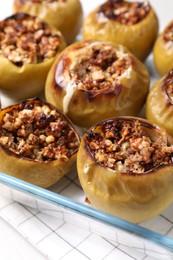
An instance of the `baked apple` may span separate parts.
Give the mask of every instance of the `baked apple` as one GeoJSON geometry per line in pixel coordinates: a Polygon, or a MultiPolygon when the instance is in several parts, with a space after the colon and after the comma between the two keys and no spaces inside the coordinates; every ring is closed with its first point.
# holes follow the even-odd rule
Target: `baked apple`
{"type": "Polygon", "coordinates": [[[88,199],[93,207],[131,222],[137,223],[145,221],[152,218],[162,212],[173,200],[173,140],[167,135],[165,131],[145,120],[140,118],[128,117],[119,117],[105,120],[98,123],[90,128],[82,137],[77,157],[77,167],[80,183],[88,199]]]}
{"type": "Polygon", "coordinates": [[[61,178],[69,171],[75,162],[80,140],[79,136],[71,122],[63,114],[63,113],[48,103],[44,102],[37,98],[29,99],[7,107],[0,111],[0,171],[36,185],[46,188],[57,182],[61,178]]]}
{"type": "Polygon", "coordinates": [[[163,31],[159,36],[156,41],[153,50],[153,54],[155,67],[157,71],[160,76],[164,76],[167,73],[173,68],[173,19],[166,27],[163,31]]]}
{"type": "Polygon", "coordinates": [[[66,48],[55,61],[48,74],[45,90],[45,94],[47,101],[51,103],[64,112],[72,121],[75,124],[82,127],[88,127],[101,120],[110,117],[124,115],[137,115],[141,109],[145,101],[148,92],[149,84],[149,75],[145,66],[132,54],[123,46],[114,43],[90,40],[76,42],[66,48]]]}
{"type": "Polygon", "coordinates": [[[56,57],[65,47],[65,41],[61,33],[46,23],[41,21],[39,18],[22,13],[18,13],[0,22],[0,83],[0,87],[6,95],[18,100],[38,95],[44,88],[47,74],[56,57]]]}
{"type": "Polygon", "coordinates": [[[146,115],[147,119],[163,128],[173,137],[173,69],[171,69],[167,74],[160,79],[155,82],[148,95],[146,105],[146,115]]]}
{"type": "Polygon", "coordinates": [[[68,44],[75,40],[75,38],[79,31],[82,25],[83,13],[81,4],[79,0],[14,0],[13,4],[13,8],[14,12],[23,12],[28,13],[32,15],[37,16],[41,19],[45,21],[56,28],[61,31],[66,40],[68,44]]]}
{"type": "Polygon", "coordinates": [[[121,44],[125,46],[137,57],[141,60],[144,61],[151,51],[156,38],[158,34],[158,30],[159,24],[158,19],[151,5],[147,2],[132,2],[120,0],[108,0],[103,4],[99,6],[87,15],[83,23],[82,29],[83,39],[91,39],[104,40],[114,42],[121,44]]]}

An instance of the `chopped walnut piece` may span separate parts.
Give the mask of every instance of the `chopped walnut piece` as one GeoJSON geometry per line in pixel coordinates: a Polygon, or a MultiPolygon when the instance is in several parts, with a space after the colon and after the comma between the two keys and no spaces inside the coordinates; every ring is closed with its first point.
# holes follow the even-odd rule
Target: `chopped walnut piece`
{"type": "Polygon", "coordinates": [[[129,25],[133,25],[138,23],[144,19],[148,14],[151,8],[149,4],[150,3],[132,2],[125,1],[119,0],[108,0],[107,2],[102,5],[101,6],[98,12],[99,13],[103,13],[106,17],[110,19],[118,22],[122,24],[129,25]]]}
{"type": "Polygon", "coordinates": [[[53,108],[48,104],[43,103],[36,98],[36,102],[31,100],[24,102],[20,103],[17,110],[16,106],[12,109],[5,113],[2,120],[0,128],[0,144],[5,145],[8,149],[17,154],[24,157],[37,161],[42,161],[46,162],[58,159],[64,160],[68,160],[78,149],[79,144],[79,140],[77,135],[74,130],[69,123],[58,111],[53,108]]]}
{"type": "Polygon", "coordinates": [[[132,65],[132,61],[129,55],[125,55],[117,50],[110,44],[105,44],[98,42],[85,47],[86,49],[85,54],[78,58],[80,51],[76,53],[76,59],[77,61],[74,67],[70,69],[70,74],[78,88],[79,89],[83,89],[95,92],[105,89],[110,88],[118,88],[119,84],[119,79],[132,65]]]}
{"type": "Polygon", "coordinates": [[[87,144],[93,157],[102,165],[116,171],[120,171],[124,173],[139,174],[145,173],[150,170],[159,165],[162,165],[172,163],[173,150],[173,146],[169,146],[166,141],[163,134],[157,138],[153,139],[147,132],[145,128],[140,121],[136,120],[135,121],[121,120],[115,121],[109,120],[104,122],[98,126],[94,127],[86,136],[87,144]]]}
{"type": "Polygon", "coordinates": [[[0,56],[6,57],[8,59],[13,63],[18,66],[22,66],[25,64],[39,63],[47,60],[53,57],[55,57],[59,49],[60,43],[62,39],[58,32],[54,33],[49,25],[38,18],[27,14],[22,13],[18,13],[0,22],[0,56]]]}

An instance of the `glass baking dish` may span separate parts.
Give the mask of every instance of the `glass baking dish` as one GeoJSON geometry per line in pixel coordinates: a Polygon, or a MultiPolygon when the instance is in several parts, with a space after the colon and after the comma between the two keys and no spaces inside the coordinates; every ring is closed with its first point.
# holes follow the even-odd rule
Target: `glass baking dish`
{"type": "Polygon", "coordinates": [[[166,209],[162,214],[151,220],[140,224],[139,225],[128,222],[100,211],[94,208],[85,202],[85,195],[82,189],[81,189],[76,170],[74,170],[64,177],[55,185],[48,189],[44,189],[0,172],[0,193],[7,197],[18,202],[36,209],[45,213],[53,215],[60,219],[62,219],[69,223],[76,225],[83,229],[88,230],[93,233],[97,234],[119,245],[127,246],[128,250],[137,251],[155,259],[173,259],[173,205],[166,209]]]}

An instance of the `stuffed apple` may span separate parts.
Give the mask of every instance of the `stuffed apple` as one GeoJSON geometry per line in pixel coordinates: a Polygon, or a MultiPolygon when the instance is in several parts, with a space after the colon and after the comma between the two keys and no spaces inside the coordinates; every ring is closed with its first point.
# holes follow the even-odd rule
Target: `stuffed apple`
{"type": "Polygon", "coordinates": [[[32,99],[28,99],[5,108],[0,111],[0,171],[36,185],[46,188],[54,184],[66,174],[71,168],[75,162],[80,140],[78,133],[69,119],[64,116],[62,112],[58,110],[50,104],[43,101],[37,98],[32,99]]]}
{"type": "Polygon", "coordinates": [[[0,88],[3,92],[16,100],[23,99],[37,95],[44,90],[45,83],[47,76],[47,74],[56,57],[65,47],[65,42],[61,33],[38,18],[37,17],[22,13],[16,13],[15,15],[11,16],[0,22],[0,39],[1,37],[0,46],[0,88]]]}
{"type": "Polygon", "coordinates": [[[136,115],[139,113],[145,102],[149,87],[149,75],[145,66],[132,54],[124,47],[115,43],[90,40],[79,41],[67,47],[56,60],[50,70],[46,81],[45,94],[47,101],[51,103],[64,112],[72,121],[75,124],[82,127],[88,127],[101,120],[109,117],[127,115],[136,115]]]}
{"type": "Polygon", "coordinates": [[[168,136],[164,130],[144,119],[131,117],[118,117],[104,120],[91,127],[83,136],[80,145],[77,157],[77,166],[79,179],[82,187],[88,199],[93,207],[131,222],[138,223],[148,220],[159,214],[168,206],[173,202],[173,140],[168,136]]]}

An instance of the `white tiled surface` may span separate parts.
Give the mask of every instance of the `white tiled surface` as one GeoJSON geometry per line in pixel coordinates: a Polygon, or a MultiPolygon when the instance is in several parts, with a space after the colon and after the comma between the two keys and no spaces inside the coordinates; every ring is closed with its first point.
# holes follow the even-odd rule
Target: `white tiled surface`
{"type": "MultiPolygon", "coordinates": [[[[0,249],[0,259],[5,260],[28,260],[32,259],[43,260],[47,259],[56,260],[69,260],[73,259],[78,260],[85,260],[89,259],[94,260],[112,260],[116,259],[127,260],[137,259],[135,260],[173,259],[173,255],[166,250],[149,242],[145,244],[145,248],[143,247],[144,241],[140,239],[138,240],[125,232],[119,232],[115,241],[115,231],[111,228],[95,222],[89,224],[87,219],[83,218],[79,219],[77,215],[67,212],[56,212],[56,217],[45,213],[52,213],[52,207],[47,207],[43,209],[44,213],[32,208],[24,206],[12,200],[0,197],[0,249]],[[89,225],[89,229],[82,229],[78,223],[79,221],[82,227],[89,225]],[[105,238],[102,234],[106,234],[107,231],[109,235],[109,240],[105,238]]],[[[160,216],[141,225],[147,227],[153,230],[173,237],[173,204],[160,216]]],[[[173,18],[172,15],[173,4],[172,0],[151,0],[160,19],[160,31],[173,18]]],[[[74,180],[66,178],[61,181],[57,191],[63,195],[70,196],[74,199],[83,202],[83,196],[78,185],[78,181],[74,175],[74,180]]],[[[3,18],[11,14],[11,6],[12,0],[0,0],[0,18],[3,18]]],[[[85,11],[85,14],[91,10],[100,3],[105,1],[101,0],[81,0],[85,11]]],[[[39,207],[39,201],[29,200],[28,196],[23,194],[23,202],[38,209],[39,207]]],[[[16,192],[12,195],[15,200],[20,200],[21,194],[16,192]]]]}

